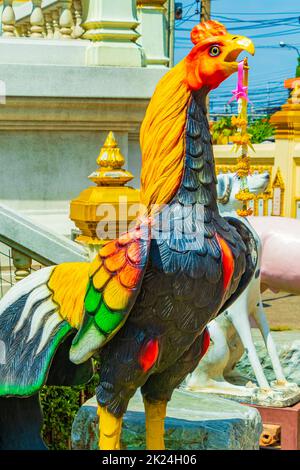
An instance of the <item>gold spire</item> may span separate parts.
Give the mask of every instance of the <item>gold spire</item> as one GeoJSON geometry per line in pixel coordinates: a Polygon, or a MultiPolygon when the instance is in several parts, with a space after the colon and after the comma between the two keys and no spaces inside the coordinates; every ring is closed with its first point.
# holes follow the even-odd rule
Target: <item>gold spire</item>
{"type": "Polygon", "coordinates": [[[96,183],[96,186],[93,184],[83,191],[74,199],[70,202],[70,217],[80,231],[80,235],[77,236],[76,241],[88,246],[92,256],[94,256],[99,247],[103,245],[109,237],[111,229],[114,232],[110,238],[115,238],[128,229],[129,225],[136,217],[140,198],[138,190],[126,185],[126,183],[134,178],[132,174],[122,168],[125,162],[124,157],[121,152],[113,132],[109,132],[104,144],[97,159],[97,163],[100,167],[90,175],[89,179],[96,183]],[[102,238],[99,228],[99,224],[104,220],[108,228],[105,238],[102,238]]]}
{"type": "Polygon", "coordinates": [[[96,161],[99,166],[99,168],[88,177],[99,186],[122,186],[133,179],[135,177],[130,172],[123,169],[122,167],[125,163],[125,159],[121,152],[112,130],[110,131],[96,161]]]}

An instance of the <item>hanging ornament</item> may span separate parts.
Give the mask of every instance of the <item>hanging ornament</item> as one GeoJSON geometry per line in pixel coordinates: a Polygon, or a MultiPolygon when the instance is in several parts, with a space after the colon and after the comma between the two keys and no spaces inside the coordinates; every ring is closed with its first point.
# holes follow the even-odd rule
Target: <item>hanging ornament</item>
{"type": "Polygon", "coordinates": [[[248,154],[248,147],[254,150],[251,143],[251,136],[247,131],[248,120],[247,111],[247,106],[249,101],[248,94],[248,72],[249,70],[247,58],[246,58],[238,64],[238,79],[237,88],[232,91],[233,96],[229,102],[236,100],[238,101],[238,116],[233,116],[231,122],[233,127],[236,128],[236,133],[233,135],[232,140],[234,144],[234,151],[238,152],[241,151],[240,155],[237,159],[237,169],[236,173],[240,181],[240,190],[235,197],[242,202],[242,209],[237,209],[237,214],[242,217],[245,217],[251,215],[253,211],[248,206],[250,200],[254,199],[254,195],[249,190],[247,179],[251,172],[250,169],[250,158],[248,154]]]}

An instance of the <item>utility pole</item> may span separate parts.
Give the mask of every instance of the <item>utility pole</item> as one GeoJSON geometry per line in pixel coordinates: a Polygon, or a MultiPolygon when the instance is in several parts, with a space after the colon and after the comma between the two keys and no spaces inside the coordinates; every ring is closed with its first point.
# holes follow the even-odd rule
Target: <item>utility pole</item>
{"type": "Polygon", "coordinates": [[[200,20],[200,22],[210,20],[211,14],[211,0],[201,0],[200,20]]]}
{"type": "Polygon", "coordinates": [[[175,33],[175,0],[168,0],[168,18],[169,38],[169,48],[168,46],[169,52],[169,59],[170,57],[169,67],[173,67],[174,65],[174,53],[175,33]]]}
{"type": "MultiPolygon", "coordinates": [[[[200,18],[200,22],[204,22],[205,21],[210,20],[211,16],[211,0],[201,0],[200,18]]],[[[207,116],[209,119],[209,109],[210,105],[209,101],[209,97],[208,95],[206,100],[207,112],[207,116]]],[[[198,5],[198,0],[197,2],[197,7],[198,5]]]]}

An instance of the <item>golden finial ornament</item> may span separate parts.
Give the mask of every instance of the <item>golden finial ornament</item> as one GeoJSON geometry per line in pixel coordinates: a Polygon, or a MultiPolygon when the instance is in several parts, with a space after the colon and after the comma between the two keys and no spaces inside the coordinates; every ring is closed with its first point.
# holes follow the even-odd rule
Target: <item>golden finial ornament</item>
{"type": "Polygon", "coordinates": [[[242,202],[242,208],[236,211],[239,216],[246,217],[253,213],[252,209],[248,207],[249,201],[254,200],[254,195],[249,191],[247,179],[248,175],[251,173],[250,168],[250,158],[248,152],[248,146],[254,150],[251,143],[251,135],[247,132],[248,118],[247,111],[248,101],[247,97],[248,93],[248,77],[249,67],[247,58],[245,58],[243,64],[243,75],[242,84],[245,90],[246,96],[238,99],[238,104],[239,112],[237,117],[233,116],[231,121],[234,128],[236,128],[236,132],[232,139],[235,151],[239,151],[241,148],[241,154],[237,160],[237,169],[236,173],[240,179],[240,189],[235,198],[242,202]]]}
{"type": "Polygon", "coordinates": [[[138,190],[126,185],[127,182],[131,181],[134,177],[130,172],[122,168],[125,163],[125,159],[121,152],[113,132],[109,132],[96,160],[99,168],[92,173],[88,178],[96,184],[89,187],[81,192],[76,198],[71,201],[70,208],[70,216],[81,233],[77,236],[76,241],[83,244],[88,247],[92,258],[101,245],[109,240],[99,235],[98,224],[105,220],[115,231],[110,238],[115,238],[127,230],[129,225],[136,217],[135,209],[138,210],[140,197],[138,190]]]}
{"type": "Polygon", "coordinates": [[[130,172],[123,169],[122,167],[125,163],[125,159],[121,152],[114,135],[112,131],[110,131],[96,161],[99,166],[99,168],[88,177],[99,186],[121,186],[132,180],[134,177],[130,172]]]}

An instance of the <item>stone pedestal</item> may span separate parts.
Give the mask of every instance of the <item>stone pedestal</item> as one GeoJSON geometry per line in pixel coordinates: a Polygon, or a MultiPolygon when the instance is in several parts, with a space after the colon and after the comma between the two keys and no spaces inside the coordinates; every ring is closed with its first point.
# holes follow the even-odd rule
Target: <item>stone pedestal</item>
{"type": "Polygon", "coordinates": [[[86,56],[86,61],[87,65],[96,66],[114,66],[137,67],[145,65],[144,60],[144,56],[142,48],[135,43],[139,36],[135,29],[138,25],[136,13],[136,4],[134,0],[95,0],[90,0],[86,19],[82,26],[85,31],[83,38],[92,40],[93,44],[87,49],[86,56]]]}
{"type": "MultiPolygon", "coordinates": [[[[165,439],[166,449],[173,450],[251,450],[258,449],[259,438],[262,431],[262,425],[259,413],[255,409],[226,400],[206,395],[199,396],[180,390],[176,390],[168,407],[165,428],[165,439]]],[[[81,407],[75,418],[72,429],[72,447],[76,450],[98,449],[98,428],[97,405],[95,396],[81,407]]],[[[145,425],[144,410],[141,396],[139,391],[130,402],[124,420],[121,440],[123,449],[130,450],[138,450],[145,449],[145,425]]]]}
{"type": "Polygon", "coordinates": [[[165,8],[166,0],[138,0],[137,5],[138,19],[140,23],[137,29],[141,36],[138,40],[138,44],[142,46],[145,52],[147,66],[168,66],[169,62],[169,57],[167,57],[167,39],[168,41],[167,27],[166,10],[165,8]]]}

